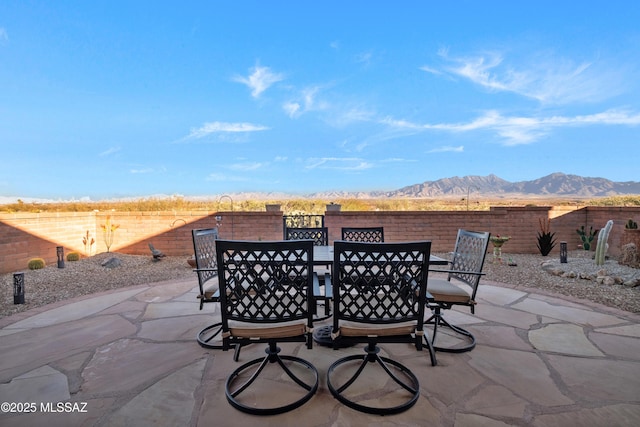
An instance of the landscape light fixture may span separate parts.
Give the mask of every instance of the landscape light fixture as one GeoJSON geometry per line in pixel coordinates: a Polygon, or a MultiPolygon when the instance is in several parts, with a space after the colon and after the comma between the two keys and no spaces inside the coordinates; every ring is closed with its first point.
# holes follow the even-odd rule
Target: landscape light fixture
{"type": "Polygon", "coordinates": [[[24,299],[24,273],[20,272],[20,273],[13,273],[14,293],[14,304],[24,304],[25,300],[24,299]]]}
{"type": "Polygon", "coordinates": [[[64,258],[64,248],[61,246],[57,246],[56,248],[57,260],[57,264],[58,268],[63,268],[65,267],[64,258]]]}
{"type": "Polygon", "coordinates": [[[562,241],[561,243],[560,241],[560,262],[563,263],[567,263],[567,243],[566,241],[562,241]]]}

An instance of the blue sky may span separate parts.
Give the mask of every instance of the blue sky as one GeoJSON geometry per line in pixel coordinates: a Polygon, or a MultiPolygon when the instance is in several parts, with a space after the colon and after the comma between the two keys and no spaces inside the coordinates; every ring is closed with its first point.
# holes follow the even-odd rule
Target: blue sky
{"type": "Polygon", "coordinates": [[[388,190],[447,177],[494,174],[509,181],[531,180],[556,172],[626,181],[639,181],[640,82],[640,2],[630,1],[516,1],[213,1],[4,1],[0,2],[0,196],[95,200],[158,195],[209,196],[242,192],[282,192],[298,194],[337,190],[353,191],[388,190]]]}

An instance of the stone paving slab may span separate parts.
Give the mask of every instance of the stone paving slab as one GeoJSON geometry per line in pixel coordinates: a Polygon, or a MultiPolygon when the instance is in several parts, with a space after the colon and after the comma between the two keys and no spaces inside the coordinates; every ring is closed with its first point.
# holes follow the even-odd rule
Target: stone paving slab
{"type": "MultiPolygon", "coordinates": [[[[384,425],[389,426],[435,425],[440,426],[491,426],[640,425],[640,323],[637,315],[494,285],[484,285],[475,316],[465,308],[445,311],[444,316],[455,324],[462,324],[475,334],[478,344],[472,352],[457,354],[437,352],[438,366],[431,366],[428,353],[406,344],[381,344],[381,353],[403,362],[419,377],[421,395],[414,407],[401,414],[382,418],[348,409],[331,396],[326,385],[326,371],[337,358],[363,352],[362,345],[336,350],[316,345],[310,350],[300,343],[282,344],[283,354],[296,354],[315,364],[320,374],[319,391],[308,404],[290,413],[264,418],[240,413],[227,403],[224,393],[224,380],[239,364],[264,355],[265,344],[248,345],[240,352],[240,362],[233,362],[233,353],[201,348],[195,341],[196,332],[220,317],[218,304],[207,304],[199,311],[195,279],[135,287],[33,311],[33,316],[21,312],[14,322],[3,319],[0,331],[0,399],[27,398],[87,403],[88,413],[0,414],[0,426],[117,426],[134,425],[237,426],[241,425],[318,426],[384,425]]],[[[383,375],[374,371],[359,387],[373,401],[386,397],[383,386],[390,384],[383,375]]],[[[256,401],[285,395],[282,375],[273,375],[254,397],[256,401]]],[[[437,340],[454,339],[439,331],[437,340]]]]}

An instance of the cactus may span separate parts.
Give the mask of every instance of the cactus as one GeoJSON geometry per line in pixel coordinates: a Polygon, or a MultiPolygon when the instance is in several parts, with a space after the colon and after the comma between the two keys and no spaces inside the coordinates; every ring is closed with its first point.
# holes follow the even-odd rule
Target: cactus
{"type": "Polygon", "coordinates": [[[599,231],[598,237],[595,257],[596,265],[603,265],[605,261],[605,256],[608,246],[607,242],[609,235],[611,229],[613,225],[613,220],[609,220],[604,228],[599,231]]]}
{"type": "Polygon", "coordinates": [[[595,237],[596,233],[598,233],[598,229],[594,230],[591,226],[588,235],[585,230],[585,226],[584,225],[580,227],[582,228],[576,230],[577,234],[579,234],[580,238],[582,242],[583,249],[588,251],[591,247],[591,243],[595,237]]]}
{"type": "Polygon", "coordinates": [[[46,264],[44,259],[40,258],[33,258],[28,261],[28,268],[31,270],[35,270],[44,268],[46,264]]]}
{"type": "Polygon", "coordinates": [[[625,229],[637,229],[638,227],[637,223],[632,219],[629,219],[625,225],[625,229]]]}
{"type": "Polygon", "coordinates": [[[80,254],[77,252],[71,252],[67,254],[67,258],[66,256],[67,261],[78,261],[80,258],[80,254]]]}

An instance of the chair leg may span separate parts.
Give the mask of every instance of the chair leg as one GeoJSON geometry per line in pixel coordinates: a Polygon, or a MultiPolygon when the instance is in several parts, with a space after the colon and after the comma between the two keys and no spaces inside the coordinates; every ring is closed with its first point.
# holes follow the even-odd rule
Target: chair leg
{"type": "MultiPolygon", "coordinates": [[[[196,338],[199,345],[204,348],[219,350],[223,349],[221,338],[222,323],[218,322],[206,327],[199,332],[198,333],[196,338]]],[[[238,361],[241,344],[235,344],[231,346],[235,346],[234,357],[234,361],[238,361]]]]}
{"type": "Polygon", "coordinates": [[[437,351],[451,353],[461,353],[470,351],[475,348],[476,342],[474,335],[470,332],[458,326],[450,324],[444,317],[441,311],[442,309],[438,304],[430,307],[433,311],[432,315],[428,320],[423,323],[428,324],[433,324],[434,326],[432,341],[434,351],[437,351]],[[465,345],[457,347],[442,347],[435,345],[437,332],[439,326],[446,327],[450,329],[454,332],[465,337],[469,343],[465,345]]]}
{"type": "Polygon", "coordinates": [[[205,348],[214,349],[222,349],[222,343],[220,339],[222,327],[222,323],[218,322],[208,326],[200,331],[197,335],[197,341],[199,345],[205,348]]]}
{"type": "Polygon", "coordinates": [[[426,334],[424,334],[424,340],[428,350],[432,366],[436,366],[437,365],[437,361],[435,353],[435,349],[432,342],[426,334]]]}
{"type": "Polygon", "coordinates": [[[365,349],[366,355],[353,355],[342,358],[333,363],[329,368],[327,372],[327,385],[332,395],[342,403],[351,408],[366,413],[381,415],[388,415],[400,413],[410,408],[417,402],[420,392],[420,388],[418,379],[408,368],[396,361],[385,357],[379,356],[380,349],[374,343],[370,343],[365,349]],[[391,379],[410,394],[410,399],[399,405],[391,407],[375,407],[360,404],[345,396],[344,392],[354,383],[369,363],[378,363],[391,379]],[[344,384],[337,388],[333,384],[331,379],[335,369],[340,366],[347,363],[358,360],[362,361],[357,370],[344,384]],[[392,371],[392,367],[407,378],[409,381],[404,381],[396,374],[392,371]]]}
{"type": "Polygon", "coordinates": [[[228,378],[226,382],[225,391],[228,402],[237,409],[243,412],[255,415],[271,415],[280,414],[294,409],[299,407],[311,399],[318,389],[319,379],[319,375],[317,369],[310,363],[298,357],[283,355],[279,355],[280,350],[273,341],[265,351],[268,354],[263,358],[255,359],[243,365],[234,371],[228,378]],[[293,402],[279,407],[267,408],[258,408],[253,405],[249,406],[240,402],[237,397],[251,386],[266,366],[273,363],[277,363],[291,379],[303,389],[307,392],[299,399],[293,402]],[[314,378],[310,383],[307,383],[294,374],[284,363],[284,361],[289,361],[300,365],[310,370],[314,378]],[[235,380],[248,369],[255,365],[259,365],[247,380],[232,391],[235,380]]]}

